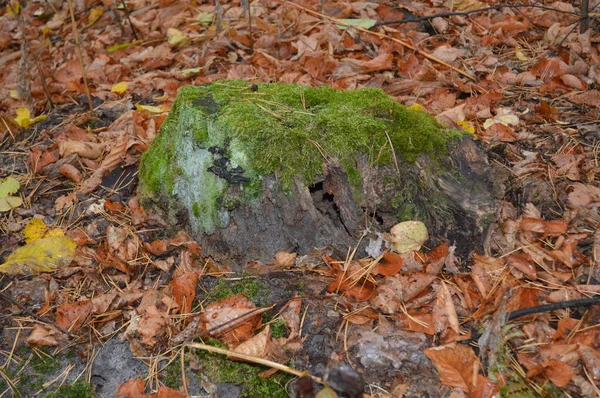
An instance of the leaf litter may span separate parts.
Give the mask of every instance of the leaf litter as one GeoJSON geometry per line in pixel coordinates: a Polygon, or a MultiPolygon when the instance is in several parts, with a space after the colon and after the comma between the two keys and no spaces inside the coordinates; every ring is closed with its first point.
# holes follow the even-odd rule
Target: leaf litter
{"type": "MultiPolygon", "coordinates": [[[[597,396],[600,371],[598,326],[600,189],[598,184],[599,90],[598,20],[590,18],[588,31],[578,29],[580,8],[565,2],[526,5],[428,1],[400,5],[357,2],[268,2],[184,3],[168,0],[99,5],[88,1],[70,2],[20,3],[12,0],[0,14],[0,151],[0,259],[2,264],[2,389],[14,395],[33,392],[21,379],[10,375],[17,349],[24,346],[60,349],[71,345],[79,358],[92,364],[95,346],[119,339],[148,364],[147,373],[100,393],[125,397],[170,397],[192,395],[193,382],[185,368],[167,381],[168,364],[181,363],[186,369],[210,373],[193,354],[197,350],[226,350],[229,360],[262,362],[265,381],[277,377],[270,368],[302,377],[304,369],[315,379],[303,377],[287,391],[314,397],[327,379],[321,396],[401,396],[408,395],[492,397],[552,395],[597,396]],[[453,241],[421,248],[426,237],[391,242],[396,251],[372,252],[374,258],[357,259],[319,250],[305,256],[281,251],[267,264],[249,264],[250,280],[273,283],[276,297],[261,297],[247,289],[218,298],[209,296],[219,280],[238,284],[227,265],[202,258],[202,249],[183,232],[171,237],[163,235],[164,221],[144,211],[135,199],[135,175],[125,170],[136,165],[162,123],[180,86],[207,83],[221,79],[326,84],[342,89],[378,86],[402,103],[432,112],[445,127],[469,129],[489,152],[490,160],[506,170],[507,194],[483,252],[461,260],[453,256],[453,241]],[[70,11],[74,12],[85,68],[75,56],[70,11]],[[93,105],[85,96],[87,88],[92,89],[93,105]]],[[[199,391],[218,395],[218,382],[201,379],[199,391]]]]}

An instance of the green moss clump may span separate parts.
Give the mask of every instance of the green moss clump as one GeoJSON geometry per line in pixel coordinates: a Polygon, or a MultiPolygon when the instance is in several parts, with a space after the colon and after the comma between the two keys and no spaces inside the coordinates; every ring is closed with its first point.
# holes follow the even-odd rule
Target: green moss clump
{"type": "Polygon", "coordinates": [[[163,369],[161,370],[160,375],[165,385],[170,388],[174,389],[178,389],[181,385],[182,381],[181,376],[182,375],[181,368],[181,363],[179,360],[175,360],[169,364],[163,369]]]}
{"type": "Polygon", "coordinates": [[[307,184],[313,183],[315,177],[322,173],[323,156],[340,160],[353,184],[360,184],[360,176],[353,165],[356,153],[372,154],[372,164],[388,164],[392,159],[391,144],[398,155],[412,163],[420,154],[446,150],[447,139],[460,136],[462,133],[443,130],[431,115],[404,107],[380,90],[371,88],[349,91],[340,91],[327,86],[313,88],[292,84],[256,84],[259,90],[251,91],[246,81],[216,82],[208,86],[187,86],[181,89],[173,107],[151,147],[144,155],[139,176],[151,191],[158,192],[163,183],[169,193],[173,190],[173,179],[170,170],[176,159],[174,132],[181,131],[192,136],[198,145],[205,147],[232,142],[229,155],[235,160],[237,149],[244,153],[238,155],[246,158],[237,163],[246,163],[254,170],[248,170],[248,175],[259,176],[276,173],[284,185],[289,185],[293,177],[302,176],[307,184]]]}
{"type": "Polygon", "coordinates": [[[259,306],[266,305],[269,295],[270,288],[265,282],[255,278],[248,277],[237,281],[231,281],[224,279],[219,280],[218,284],[213,288],[208,296],[208,301],[212,302],[216,301],[239,294],[243,294],[249,299],[259,306]]]}
{"type": "Polygon", "coordinates": [[[45,395],[44,394],[44,398],[91,398],[95,397],[94,389],[92,385],[84,381],[78,381],[71,385],[65,385],[61,386],[54,391],[45,395]]]}
{"type": "Polygon", "coordinates": [[[196,354],[202,365],[202,371],[212,382],[229,383],[233,383],[241,386],[241,396],[249,398],[262,397],[285,398],[289,398],[289,395],[285,387],[292,378],[292,376],[281,372],[275,374],[267,378],[260,378],[259,373],[269,369],[263,366],[233,361],[222,355],[201,351],[196,354]]]}
{"type": "Polygon", "coordinates": [[[282,320],[278,320],[270,323],[271,333],[271,337],[276,338],[285,337],[286,335],[286,328],[285,330],[286,321],[282,320]]]}
{"type": "Polygon", "coordinates": [[[199,218],[201,216],[199,204],[196,202],[194,202],[192,206],[192,210],[195,217],[199,218]]]}

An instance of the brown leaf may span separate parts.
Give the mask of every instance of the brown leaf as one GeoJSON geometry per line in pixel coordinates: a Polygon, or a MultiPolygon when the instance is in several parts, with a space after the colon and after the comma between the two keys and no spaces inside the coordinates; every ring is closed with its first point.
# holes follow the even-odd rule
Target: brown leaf
{"type": "Polygon", "coordinates": [[[149,346],[155,346],[158,341],[157,339],[166,333],[166,328],[170,320],[162,313],[158,310],[156,306],[152,305],[146,309],[139,322],[137,330],[142,342],[143,343],[149,346]]]}
{"type": "Polygon", "coordinates": [[[165,386],[161,386],[155,394],[151,394],[146,397],[151,398],[184,398],[187,396],[186,395],[178,391],[171,388],[165,386]]]}
{"type": "Polygon", "coordinates": [[[275,256],[275,260],[274,264],[279,267],[288,268],[294,266],[297,253],[291,253],[283,251],[278,251],[275,256]]]}
{"type": "Polygon", "coordinates": [[[536,266],[533,262],[530,255],[521,253],[515,253],[507,257],[506,260],[507,265],[511,265],[524,274],[531,280],[537,280],[536,266]]]}
{"type": "Polygon", "coordinates": [[[374,296],[371,300],[372,305],[387,314],[391,314],[397,312],[401,304],[406,302],[415,297],[429,287],[434,280],[438,277],[423,273],[416,273],[408,276],[401,275],[397,275],[385,278],[383,284],[375,289],[374,296]]]}
{"type": "Polygon", "coordinates": [[[137,378],[135,379],[130,379],[123,383],[118,386],[115,392],[115,398],[146,398],[144,391],[145,385],[142,379],[137,378]]]}
{"type": "Polygon", "coordinates": [[[396,253],[392,252],[386,252],[382,257],[378,264],[377,263],[376,273],[380,275],[389,276],[397,274],[402,268],[403,262],[404,262],[402,256],[396,253]]]}
{"type": "Polygon", "coordinates": [[[442,332],[448,325],[455,333],[459,334],[460,332],[458,317],[456,311],[453,300],[446,283],[442,281],[440,285],[435,303],[433,309],[433,313],[432,313],[435,331],[438,333],[442,332]]]}
{"type": "Polygon", "coordinates": [[[581,360],[585,366],[588,372],[596,382],[600,382],[600,354],[598,350],[584,344],[578,343],[577,346],[577,351],[581,360]]]}
{"type": "Polygon", "coordinates": [[[81,327],[87,320],[92,311],[93,307],[91,300],[86,300],[77,302],[67,303],[59,306],[56,311],[56,321],[58,325],[66,329],[75,331],[80,329],[81,327]]]}
{"type": "Polygon", "coordinates": [[[63,195],[59,197],[55,200],[55,202],[54,206],[57,211],[62,211],[65,207],[68,208],[72,207],[78,200],[75,192],[70,192],[69,194],[63,195]]]}
{"type": "Polygon", "coordinates": [[[510,127],[500,123],[494,123],[489,127],[485,130],[482,136],[491,141],[510,142],[517,141],[518,137],[514,130],[510,127]]]}
{"type": "Polygon", "coordinates": [[[194,272],[189,272],[172,280],[169,284],[173,296],[179,307],[179,314],[187,314],[191,313],[192,306],[196,293],[196,287],[198,280],[198,273],[194,272]]]}
{"type": "MultiPolygon", "coordinates": [[[[270,340],[270,325],[267,324],[263,331],[262,331],[253,337],[237,346],[233,351],[243,354],[259,358],[266,358],[268,354],[268,344],[270,340]]],[[[234,355],[229,357],[233,359],[237,359],[234,355]]]]}
{"type": "Polygon", "coordinates": [[[563,362],[559,360],[551,360],[544,363],[544,372],[548,379],[552,381],[557,387],[565,387],[569,382],[575,374],[572,367],[563,362]]]}
{"type": "Polygon", "coordinates": [[[63,141],[59,143],[59,152],[61,157],[67,157],[73,154],[77,154],[79,156],[83,158],[94,160],[99,158],[102,156],[104,149],[104,145],[99,143],[88,142],[80,141],[63,141]]]}
{"type": "Polygon", "coordinates": [[[434,348],[429,348],[424,351],[425,355],[432,360],[434,366],[439,373],[441,382],[450,387],[462,389],[466,393],[471,392],[474,386],[474,377],[478,374],[479,364],[478,359],[470,346],[453,343],[448,345],[434,348]]]}
{"type": "Polygon", "coordinates": [[[80,184],[83,180],[81,173],[77,168],[70,164],[66,163],[62,164],[59,168],[60,173],[64,176],[68,178],[72,181],[77,184],[80,184]]]}
{"type": "Polygon", "coordinates": [[[26,342],[31,346],[55,346],[59,344],[55,336],[55,331],[45,327],[39,324],[35,324],[30,334],[27,338],[26,342]]]}

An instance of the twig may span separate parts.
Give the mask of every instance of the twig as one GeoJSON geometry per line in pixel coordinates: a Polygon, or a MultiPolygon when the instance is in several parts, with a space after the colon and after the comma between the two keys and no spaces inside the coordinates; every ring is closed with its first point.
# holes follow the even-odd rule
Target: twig
{"type": "Polygon", "coordinates": [[[426,58],[432,61],[447,67],[465,77],[476,82],[476,78],[468,73],[445,62],[431,55],[402,40],[394,38],[382,33],[377,32],[351,25],[340,20],[320,13],[286,0],[284,0],[284,4],[289,4],[306,12],[329,20],[336,24],[348,27],[351,27],[361,32],[369,34],[398,43],[409,49],[414,51],[426,58]]]}
{"type": "Polygon", "coordinates": [[[72,23],[72,28],[78,60],[82,71],[82,75],[84,83],[85,91],[88,102],[90,115],[93,111],[93,106],[87,78],[87,73],[85,67],[83,63],[83,58],[77,29],[77,25],[75,19],[72,0],[68,0],[68,4],[72,23]]]}
{"type": "Polygon", "coordinates": [[[589,0],[582,0],[581,5],[581,15],[580,13],[581,18],[580,33],[585,33],[589,28],[589,21],[588,17],[589,9],[589,0]]]}
{"type": "Polygon", "coordinates": [[[556,303],[548,304],[520,309],[509,313],[507,316],[508,321],[521,317],[532,314],[552,311],[554,310],[571,308],[584,307],[600,304],[600,294],[591,298],[566,301],[556,303]]]}
{"type": "Polygon", "coordinates": [[[55,327],[65,334],[71,338],[73,336],[70,332],[54,322],[46,319],[36,314],[25,308],[15,300],[11,297],[4,293],[0,292],[0,298],[17,306],[22,312],[35,319],[43,323],[49,324],[55,327]]]}
{"type": "Polygon", "coordinates": [[[516,4],[518,5],[501,4],[492,6],[479,9],[464,11],[447,12],[429,15],[421,17],[410,17],[399,20],[382,21],[373,25],[373,27],[388,25],[393,24],[410,23],[421,22],[439,17],[464,16],[476,13],[505,8],[515,9],[516,8],[537,8],[566,14],[577,15],[575,12],[565,11],[546,6],[536,5],[516,4]]]}
{"type": "MultiPolygon", "coordinates": [[[[220,354],[242,359],[254,363],[260,364],[275,369],[280,370],[298,377],[301,377],[307,375],[306,371],[300,371],[272,361],[257,357],[244,354],[213,346],[197,343],[187,343],[186,346],[193,348],[201,349],[206,351],[220,354]]],[[[311,376],[315,381],[322,384],[323,382],[319,377],[311,376]]]]}

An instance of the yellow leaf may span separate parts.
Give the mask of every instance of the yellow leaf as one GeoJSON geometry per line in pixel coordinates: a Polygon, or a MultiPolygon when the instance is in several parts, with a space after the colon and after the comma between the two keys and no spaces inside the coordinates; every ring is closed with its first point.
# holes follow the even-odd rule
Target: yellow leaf
{"type": "Polygon", "coordinates": [[[175,46],[182,45],[187,41],[189,40],[188,36],[186,35],[181,31],[177,29],[173,28],[168,28],[167,33],[168,42],[171,46],[175,46]]]}
{"type": "Polygon", "coordinates": [[[43,220],[38,218],[32,218],[29,223],[25,226],[23,234],[26,244],[36,240],[44,237],[47,229],[47,226],[43,220]]]}
{"type": "Polygon", "coordinates": [[[457,121],[456,124],[461,127],[462,127],[463,130],[473,134],[475,133],[475,129],[472,123],[468,121],[457,121]]]}
{"type": "Polygon", "coordinates": [[[142,42],[139,40],[135,40],[135,41],[128,43],[117,44],[109,47],[108,46],[107,51],[108,53],[112,53],[119,50],[123,50],[131,46],[134,46],[139,44],[142,42]]]}
{"type": "Polygon", "coordinates": [[[206,27],[211,25],[214,19],[214,13],[202,12],[200,12],[196,19],[202,26],[206,27]]]}
{"type": "Polygon", "coordinates": [[[17,90],[9,90],[9,96],[12,98],[17,100],[21,98],[20,97],[17,90]]]}
{"type": "Polygon", "coordinates": [[[6,197],[1,197],[0,200],[0,212],[6,212],[11,210],[14,208],[21,206],[23,203],[21,197],[15,196],[8,196],[6,197]]]}
{"type": "Polygon", "coordinates": [[[52,272],[69,265],[75,256],[75,250],[77,245],[71,238],[64,236],[56,236],[36,240],[19,248],[9,255],[4,264],[0,265],[0,272],[12,275],[30,275],[45,272],[52,272]]]}
{"type": "Polygon", "coordinates": [[[522,52],[522,51],[519,47],[515,47],[515,54],[516,58],[520,60],[521,61],[526,61],[530,59],[522,52]]]}
{"type": "Polygon", "coordinates": [[[47,231],[44,237],[51,237],[60,236],[64,236],[64,232],[62,229],[58,228],[54,228],[47,231]]]}
{"type": "Polygon", "coordinates": [[[122,94],[128,89],[128,83],[126,82],[120,82],[115,84],[114,84],[111,89],[111,92],[115,93],[122,94]]]}
{"type": "Polygon", "coordinates": [[[422,111],[423,109],[421,104],[416,103],[414,104],[409,106],[408,109],[414,110],[417,111],[422,111]]]}
{"type": "Polygon", "coordinates": [[[427,228],[424,223],[417,221],[407,221],[396,224],[390,229],[390,233],[386,240],[393,244],[394,250],[402,254],[417,250],[419,250],[425,241],[429,238],[427,228]]]}
{"type": "Polygon", "coordinates": [[[21,197],[17,196],[11,196],[15,193],[20,189],[20,184],[16,179],[12,177],[8,177],[0,183],[0,212],[6,212],[11,210],[23,204],[21,197]]]}
{"type": "Polygon", "coordinates": [[[161,113],[165,112],[164,110],[159,107],[155,106],[145,105],[137,104],[135,105],[136,109],[141,110],[147,111],[153,113],[161,113]]]}
{"type": "Polygon", "coordinates": [[[104,12],[104,7],[100,6],[97,7],[94,7],[90,12],[88,22],[89,23],[85,26],[88,27],[92,25],[100,19],[104,12]]]}
{"type": "Polygon", "coordinates": [[[21,107],[16,110],[17,118],[16,116],[15,121],[20,127],[27,128],[33,124],[45,119],[48,116],[44,115],[41,115],[32,119],[30,118],[31,116],[29,109],[25,107],[21,107]]]}
{"type": "Polygon", "coordinates": [[[6,197],[15,193],[20,189],[20,183],[13,177],[7,177],[7,178],[3,180],[0,184],[0,198],[5,197],[6,197]]]}
{"type": "Polygon", "coordinates": [[[18,1],[16,2],[11,2],[11,4],[7,5],[6,10],[6,12],[8,15],[13,17],[20,14],[21,10],[21,6],[19,2],[18,1]]]}
{"type": "Polygon", "coordinates": [[[16,110],[17,117],[15,118],[15,122],[20,126],[26,128],[28,127],[32,124],[30,118],[30,112],[28,108],[24,107],[21,107],[16,110]]]}

